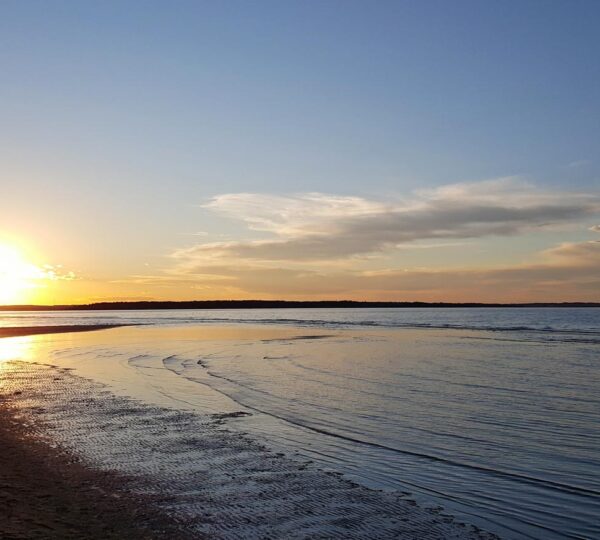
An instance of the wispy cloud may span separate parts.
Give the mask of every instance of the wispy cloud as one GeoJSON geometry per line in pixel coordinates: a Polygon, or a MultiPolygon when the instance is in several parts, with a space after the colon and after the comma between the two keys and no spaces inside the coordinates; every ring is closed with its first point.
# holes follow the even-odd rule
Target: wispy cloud
{"type": "Polygon", "coordinates": [[[577,168],[584,167],[591,164],[593,162],[590,160],[584,159],[582,160],[577,160],[569,163],[567,167],[575,169],[577,168]]]}
{"type": "Polygon", "coordinates": [[[72,271],[63,270],[62,265],[54,265],[45,264],[39,268],[39,278],[54,281],[64,280],[65,281],[70,281],[78,279],[78,276],[72,271]]]}
{"type": "Polygon", "coordinates": [[[600,278],[597,270],[600,266],[600,240],[587,242],[565,243],[537,254],[527,263],[494,268],[420,269],[385,268],[367,271],[337,271],[303,270],[278,266],[273,267],[240,265],[213,266],[208,268],[178,267],[163,275],[134,277],[128,282],[165,288],[184,285],[199,290],[199,285],[210,296],[226,294],[230,297],[297,298],[334,298],[471,301],[555,301],[600,300],[600,278]]]}
{"type": "Polygon", "coordinates": [[[473,183],[460,183],[414,193],[410,198],[381,201],[316,193],[282,196],[245,193],[220,195],[204,206],[215,212],[241,221],[250,229],[271,233],[273,239],[204,243],[176,251],[173,256],[181,260],[192,260],[206,264],[221,263],[226,260],[269,261],[325,261],[381,252],[422,240],[467,239],[496,235],[515,235],[529,230],[569,223],[598,212],[600,203],[597,195],[542,190],[518,178],[512,177],[473,183]]]}
{"type": "Polygon", "coordinates": [[[162,272],[131,277],[127,283],[154,287],[166,292],[182,286],[204,297],[257,298],[352,298],[472,301],[525,301],[600,300],[600,241],[564,243],[547,250],[530,254],[529,261],[521,264],[507,263],[490,266],[456,265],[463,253],[477,239],[491,236],[523,235],[535,230],[579,226],[600,210],[600,200],[596,194],[552,191],[541,189],[518,178],[505,178],[483,182],[454,184],[416,192],[405,198],[397,197],[379,200],[314,193],[297,194],[288,196],[246,193],[219,195],[203,208],[242,222],[244,229],[271,235],[268,239],[222,242],[205,242],[180,249],[171,254],[171,265],[162,272]],[[395,252],[406,254],[407,249],[443,249],[456,249],[452,268],[446,267],[443,258],[426,268],[402,267],[399,259],[384,257],[395,252]]]}

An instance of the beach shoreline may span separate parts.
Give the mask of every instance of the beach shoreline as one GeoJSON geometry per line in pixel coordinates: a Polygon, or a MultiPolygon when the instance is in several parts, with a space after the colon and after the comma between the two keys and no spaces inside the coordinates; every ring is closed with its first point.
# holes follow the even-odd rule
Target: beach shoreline
{"type": "MultiPolygon", "coordinates": [[[[25,417],[11,403],[10,395],[2,388],[0,398],[0,537],[8,539],[41,538],[138,539],[165,537],[178,539],[191,538],[180,525],[158,508],[155,500],[131,491],[131,479],[113,472],[99,471],[81,462],[78,457],[58,446],[44,435],[43,427],[37,424],[31,416],[25,417]]],[[[103,330],[124,325],[73,325],[0,328],[0,339],[35,335],[103,330]]]]}
{"type": "Polygon", "coordinates": [[[439,510],[421,508],[407,494],[378,492],[355,484],[338,475],[272,451],[248,437],[229,431],[227,423],[238,414],[194,414],[147,406],[138,401],[115,396],[105,386],[80,377],[68,368],[19,360],[5,362],[0,390],[2,414],[6,422],[0,436],[13,444],[13,454],[2,456],[3,487],[7,501],[17,493],[29,494],[11,504],[20,510],[0,530],[6,538],[50,536],[47,527],[63,527],[53,537],[116,538],[257,538],[330,538],[421,538],[490,539],[496,537],[470,525],[461,524],[439,510]],[[22,460],[21,477],[11,477],[15,461],[22,460]],[[38,475],[49,479],[50,485],[37,483],[38,475]],[[61,510],[71,508],[67,518],[61,510]],[[39,468],[31,454],[42,462],[39,468]],[[30,498],[37,502],[27,508],[30,498]]]}
{"type": "Polygon", "coordinates": [[[8,539],[60,538],[65,539],[86,538],[91,540],[168,538],[183,539],[191,537],[169,516],[162,512],[153,498],[131,491],[131,479],[113,472],[99,471],[83,463],[74,455],[49,441],[41,429],[32,422],[30,416],[26,419],[12,406],[8,397],[2,393],[0,402],[0,538],[8,539]]]}
{"type": "Polygon", "coordinates": [[[0,327],[0,338],[21,337],[35,335],[40,335],[60,333],[85,332],[116,328],[131,325],[115,324],[96,324],[92,325],[68,325],[46,326],[22,326],[0,327]]]}

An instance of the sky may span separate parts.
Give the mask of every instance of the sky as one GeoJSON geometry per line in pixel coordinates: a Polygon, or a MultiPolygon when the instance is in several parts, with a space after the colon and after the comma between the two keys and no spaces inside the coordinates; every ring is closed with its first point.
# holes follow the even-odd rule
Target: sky
{"type": "Polygon", "coordinates": [[[287,1],[163,1],[77,2],[4,0],[0,10],[0,303],[78,303],[111,300],[258,298],[516,302],[539,301],[600,301],[600,62],[599,3],[595,1],[287,1]]]}

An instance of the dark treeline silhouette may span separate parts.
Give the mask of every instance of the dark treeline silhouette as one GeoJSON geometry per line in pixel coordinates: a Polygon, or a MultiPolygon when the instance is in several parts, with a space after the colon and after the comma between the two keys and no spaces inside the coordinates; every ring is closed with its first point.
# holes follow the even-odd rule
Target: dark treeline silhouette
{"type": "Polygon", "coordinates": [[[417,308],[421,307],[434,308],[473,308],[512,307],[516,308],[539,307],[600,307],[600,303],[588,302],[540,303],[476,303],[418,302],[382,302],[339,300],[341,301],[297,301],[275,300],[202,300],[198,301],[139,301],[117,302],[103,302],[75,305],[24,305],[0,306],[1,311],[32,311],[89,310],[155,310],[178,309],[273,309],[296,308],[417,308]]]}

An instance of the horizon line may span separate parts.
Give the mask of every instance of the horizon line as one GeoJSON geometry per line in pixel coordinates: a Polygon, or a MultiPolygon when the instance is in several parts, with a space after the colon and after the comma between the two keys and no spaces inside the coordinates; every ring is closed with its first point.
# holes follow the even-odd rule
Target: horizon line
{"type": "Polygon", "coordinates": [[[600,307],[600,302],[577,301],[573,302],[437,302],[411,301],[368,301],[346,300],[272,300],[251,299],[247,300],[213,300],[167,301],[157,300],[123,301],[106,301],[76,304],[24,304],[0,305],[0,311],[28,311],[123,310],[200,309],[282,309],[287,307],[306,308],[408,308],[429,307],[433,308],[454,307],[460,308],[477,307],[512,307],[516,308],[537,307],[600,307]]]}

